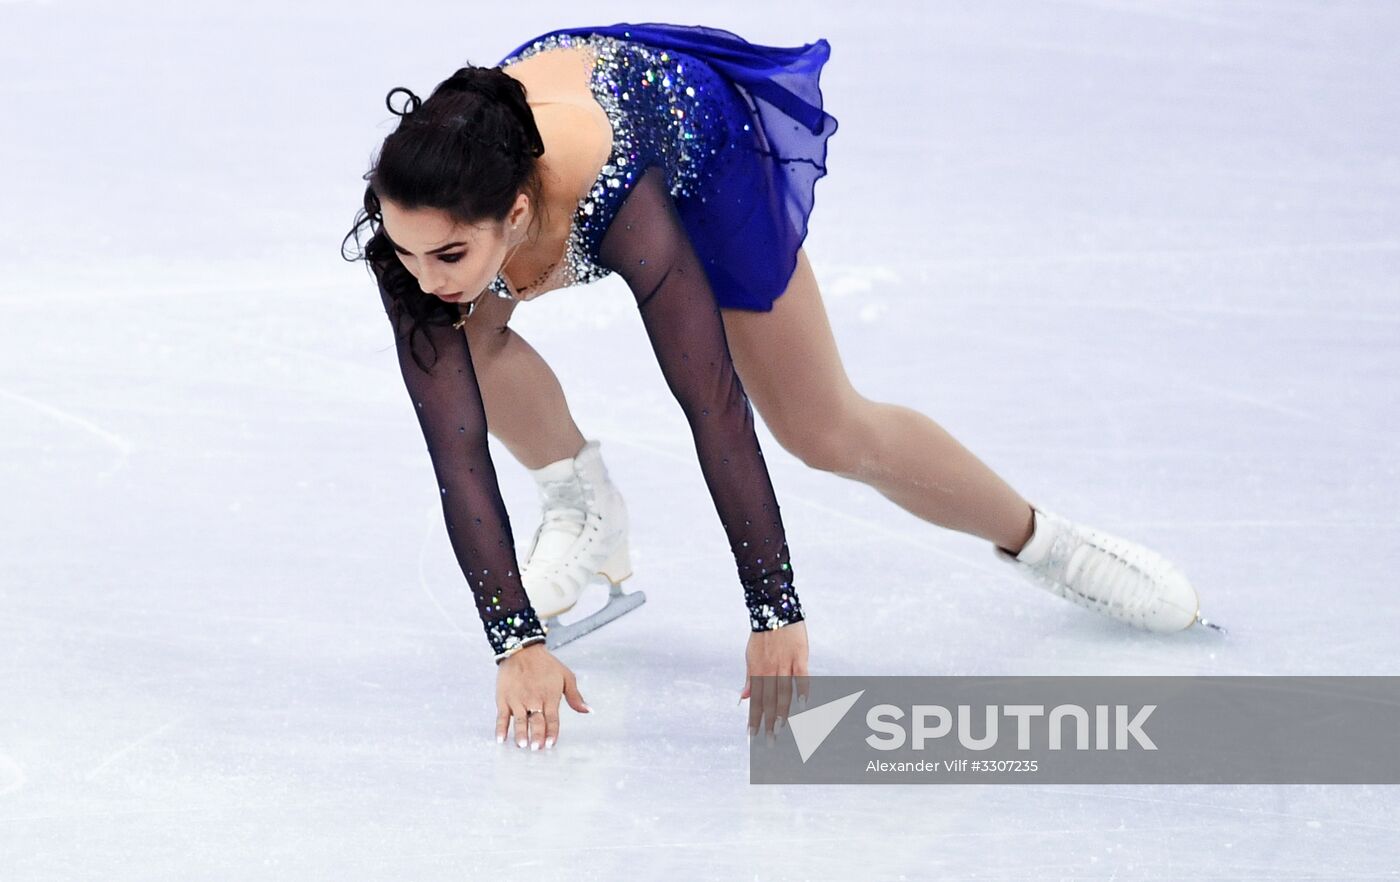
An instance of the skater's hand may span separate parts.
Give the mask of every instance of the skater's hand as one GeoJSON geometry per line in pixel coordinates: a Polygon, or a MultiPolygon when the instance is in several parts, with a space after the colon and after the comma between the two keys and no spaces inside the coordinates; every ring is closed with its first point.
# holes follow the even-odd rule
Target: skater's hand
{"type": "Polygon", "coordinates": [[[515,742],[523,749],[529,741],[533,750],[552,748],[559,734],[559,706],[561,694],[576,712],[592,713],[578,691],[575,675],[546,649],[544,643],[536,643],[520,650],[498,665],[496,734],[498,743],[504,742],[512,717],[515,722],[515,742]],[[527,714],[532,709],[543,713],[527,714]]]}
{"type": "Polygon", "coordinates": [[[769,631],[751,632],[746,652],[747,675],[740,699],[751,698],[749,717],[749,734],[753,736],[761,731],[770,739],[774,737],[776,727],[778,731],[788,718],[794,687],[804,704],[809,694],[808,671],[808,643],[804,620],[769,631]],[[788,679],[755,682],[752,678],[780,676],[788,679]]]}

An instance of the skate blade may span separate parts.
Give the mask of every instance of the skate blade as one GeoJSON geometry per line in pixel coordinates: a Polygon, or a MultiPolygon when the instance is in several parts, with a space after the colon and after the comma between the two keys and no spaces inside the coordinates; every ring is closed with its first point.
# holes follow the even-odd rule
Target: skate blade
{"type": "Polygon", "coordinates": [[[628,593],[624,593],[619,585],[614,584],[610,586],[608,602],[602,609],[575,622],[567,624],[560,623],[558,616],[548,618],[545,623],[547,630],[546,647],[551,651],[597,629],[602,626],[639,607],[645,602],[645,594],[641,590],[628,593]]]}
{"type": "Polygon", "coordinates": [[[1208,620],[1198,612],[1196,618],[1193,624],[1198,624],[1204,628],[1213,630],[1221,634],[1228,634],[1227,629],[1215,622],[1208,620]]]}

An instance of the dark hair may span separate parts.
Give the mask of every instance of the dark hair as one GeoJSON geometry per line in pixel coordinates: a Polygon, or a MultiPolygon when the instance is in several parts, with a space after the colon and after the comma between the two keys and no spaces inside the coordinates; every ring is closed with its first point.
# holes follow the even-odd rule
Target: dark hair
{"type": "Polygon", "coordinates": [[[393,325],[398,335],[404,314],[413,319],[408,331],[411,356],[424,372],[429,370],[412,345],[422,325],[447,325],[459,319],[456,306],[424,292],[399,260],[383,229],[381,198],[410,209],[439,208],[463,224],[504,220],[522,188],[530,195],[534,220],[540,220],[541,203],[538,158],[545,150],[526,97],[525,86],[498,68],[468,66],[461,68],[437,86],[425,102],[406,87],[395,87],[385,97],[389,111],[401,117],[398,126],[384,141],[363,180],[368,181],[363,204],[342,244],[342,257],[349,261],[363,260],[390,300],[393,325]],[[404,109],[395,109],[392,100],[396,92],[405,92],[404,109]],[[346,244],[353,238],[360,253],[347,257],[346,244]],[[360,232],[367,227],[373,235],[361,247],[360,232]]]}

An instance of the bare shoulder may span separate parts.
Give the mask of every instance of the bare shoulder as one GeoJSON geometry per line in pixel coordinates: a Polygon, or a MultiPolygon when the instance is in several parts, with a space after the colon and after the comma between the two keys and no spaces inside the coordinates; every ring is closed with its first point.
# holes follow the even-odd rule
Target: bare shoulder
{"type": "Polygon", "coordinates": [[[596,50],[590,45],[556,46],[505,66],[503,70],[523,85],[545,148],[541,161],[543,196],[548,203],[566,209],[576,204],[586,195],[611,153],[613,137],[611,121],[593,93],[592,76],[597,59],[596,50]]]}
{"type": "Polygon", "coordinates": [[[589,90],[588,81],[597,56],[592,46],[555,47],[538,52],[504,66],[502,70],[525,86],[528,98],[532,104],[576,100],[586,97],[589,90]]]}
{"type": "Polygon", "coordinates": [[[545,150],[542,158],[542,183],[548,194],[556,195],[562,204],[576,203],[585,196],[612,150],[612,127],[606,114],[595,102],[591,108],[571,103],[552,103],[532,108],[545,150]]]}

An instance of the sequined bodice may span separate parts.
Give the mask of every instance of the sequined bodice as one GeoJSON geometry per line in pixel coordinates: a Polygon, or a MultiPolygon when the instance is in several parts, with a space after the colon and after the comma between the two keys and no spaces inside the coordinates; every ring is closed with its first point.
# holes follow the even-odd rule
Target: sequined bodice
{"type": "MultiPolygon", "coordinates": [[[[641,173],[651,164],[663,165],[672,197],[682,197],[698,190],[707,167],[701,145],[716,143],[709,134],[722,124],[709,102],[698,99],[697,87],[717,87],[712,72],[686,65],[667,51],[602,35],[559,35],[546,36],[500,61],[502,67],[559,47],[588,47],[594,55],[589,84],[593,96],[608,117],[613,132],[612,149],[586,194],[580,200],[573,215],[562,258],[544,280],[530,287],[531,291],[546,291],[595,281],[611,274],[598,263],[598,247],[620,205],[641,173]]],[[[514,297],[506,279],[499,274],[489,287],[498,297],[514,297]]]]}

